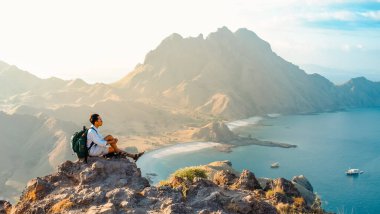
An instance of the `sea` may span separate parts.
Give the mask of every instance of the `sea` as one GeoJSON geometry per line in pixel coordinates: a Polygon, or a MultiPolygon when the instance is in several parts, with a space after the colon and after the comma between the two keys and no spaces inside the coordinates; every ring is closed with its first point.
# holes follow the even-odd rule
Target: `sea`
{"type": "Polygon", "coordinates": [[[161,180],[167,179],[175,170],[188,166],[203,165],[214,161],[227,160],[231,161],[234,168],[239,171],[247,169],[253,172],[256,177],[278,178],[282,177],[290,180],[293,176],[304,175],[310,182],[322,201],[324,210],[337,213],[380,213],[380,205],[379,201],[380,191],[380,108],[372,108],[368,109],[352,109],[344,111],[303,115],[282,116],[278,114],[272,114],[262,117],[255,117],[239,121],[233,121],[227,125],[241,136],[249,136],[264,140],[298,145],[296,148],[283,148],[259,146],[255,145],[235,147],[230,153],[220,152],[213,147],[218,143],[208,142],[201,142],[183,143],[163,148],[147,153],[137,162],[144,176],[148,176],[151,180],[152,184],[156,184],[161,180]],[[357,168],[365,172],[356,176],[347,176],[344,172],[350,168],[357,168]],[[271,169],[270,164],[279,161],[280,167],[276,169],[271,169]]]}

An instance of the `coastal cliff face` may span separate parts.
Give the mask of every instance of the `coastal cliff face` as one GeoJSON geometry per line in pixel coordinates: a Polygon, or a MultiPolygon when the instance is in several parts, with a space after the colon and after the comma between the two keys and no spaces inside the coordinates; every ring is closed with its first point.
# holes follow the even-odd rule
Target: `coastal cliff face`
{"type": "Polygon", "coordinates": [[[219,164],[213,163],[208,166],[213,170],[213,179],[195,178],[191,181],[176,176],[166,185],[157,187],[149,185],[148,180],[142,176],[135,164],[126,159],[115,159],[89,158],[89,164],[67,161],[60,165],[56,173],[43,177],[36,178],[30,181],[22,194],[18,203],[13,208],[9,203],[2,201],[0,205],[0,210],[4,213],[148,213],[266,213],[284,213],[288,211],[324,213],[321,209],[313,207],[309,198],[305,198],[303,193],[299,191],[296,185],[313,195],[312,191],[306,189],[311,187],[306,184],[307,178],[298,178],[304,182],[292,182],[282,178],[276,179],[256,179],[253,173],[245,170],[240,175],[233,171],[227,169],[232,166],[227,160],[219,164]],[[223,168],[223,164],[228,166],[223,168]]]}

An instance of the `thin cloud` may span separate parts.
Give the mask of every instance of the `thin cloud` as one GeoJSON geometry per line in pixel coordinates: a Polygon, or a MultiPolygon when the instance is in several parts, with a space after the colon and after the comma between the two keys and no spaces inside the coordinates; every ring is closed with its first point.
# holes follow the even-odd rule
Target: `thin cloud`
{"type": "Polygon", "coordinates": [[[330,20],[347,21],[353,21],[358,19],[358,15],[357,14],[350,11],[338,11],[330,12],[324,11],[326,12],[320,12],[304,14],[299,16],[299,18],[304,19],[308,21],[314,22],[315,21],[326,21],[330,20]]]}
{"type": "Polygon", "coordinates": [[[310,9],[304,11],[304,13],[297,15],[303,24],[309,27],[318,28],[326,28],[340,30],[355,30],[365,28],[380,28],[380,3],[373,1],[360,1],[358,2],[343,2],[337,3],[337,2],[319,7],[314,7],[310,9]]]}
{"type": "Polygon", "coordinates": [[[376,21],[380,21],[380,10],[376,11],[371,11],[363,13],[361,13],[362,16],[376,21]]]}

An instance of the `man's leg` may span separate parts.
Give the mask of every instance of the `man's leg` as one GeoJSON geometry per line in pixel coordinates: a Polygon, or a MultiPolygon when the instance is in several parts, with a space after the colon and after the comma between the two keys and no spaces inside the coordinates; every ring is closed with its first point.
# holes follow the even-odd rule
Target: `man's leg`
{"type": "MultiPolygon", "coordinates": [[[[106,140],[106,141],[112,141],[113,139],[115,139],[112,135],[107,135],[106,137],[104,137],[104,140],[106,140]]],[[[117,139],[117,138],[116,139],[117,139]]]]}
{"type": "Polygon", "coordinates": [[[117,144],[117,140],[112,140],[114,141],[108,141],[109,145],[111,146],[110,149],[114,150],[112,152],[120,153],[124,152],[118,148],[116,144],[117,144]]]}
{"type": "Polygon", "coordinates": [[[108,135],[104,138],[106,140],[111,147],[109,149],[109,153],[114,153],[114,152],[123,154],[135,160],[135,161],[145,153],[143,152],[135,154],[132,154],[124,151],[118,148],[116,144],[117,144],[118,140],[119,139],[112,137],[114,136],[108,135]]]}
{"type": "Polygon", "coordinates": [[[118,139],[113,137],[112,135],[106,135],[108,136],[104,137],[104,140],[108,141],[107,142],[111,147],[109,149],[109,153],[113,153],[116,152],[118,153],[123,151],[119,149],[116,144],[118,141],[118,139]]]}

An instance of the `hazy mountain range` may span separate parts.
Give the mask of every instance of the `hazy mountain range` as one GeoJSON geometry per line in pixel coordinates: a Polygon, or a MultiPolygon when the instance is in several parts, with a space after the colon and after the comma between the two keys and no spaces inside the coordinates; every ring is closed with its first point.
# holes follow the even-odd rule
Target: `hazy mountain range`
{"type": "Polygon", "coordinates": [[[4,191],[20,188],[17,184],[25,182],[28,178],[47,173],[58,163],[67,158],[72,158],[69,146],[69,138],[75,130],[88,123],[88,118],[91,113],[100,113],[105,121],[104,131],[120,135],[155,135],[181,129],[186,126],[200,126],[215,118],[229,120],[233,120],[271,113],[292,114],[339,110],[350,107],[371,107],[380,106],[380,83],[370,81],[362,77],[356,78],[338,86],[318,74],[307,74],[296,65],[286,61],[273,52],[269,44],[247,29],[239,29],[235,33],[224,27],[204,38],[202,34],[197,37],[184,38],[177,34],[173,34],[163,40],[158,47],[147,54],[144,62],[120,80],[112,84],[89,84],[79,79],[67,81],[56,78],[41,79],[12,65],[0,61],[0,126],[1,144],[5,152],[0,158],[1,169],[0,196],[9,196],[4,191]]]}
{"type": "Polygon", "coordinates": [[[75,156],[74,157],[68,143],[72,133],[79,128],[74,123],[61,121],[54,118],[43,115],[35,116],[14,114],[12,115],[6,114],[0,111],[0,130],[2,153],[0,157],[0,198],[9,198],[17,196],[30,178],[50,172],[61,162],[68,159],[74,160],[75,156]]]}
{"type": "Polygon", "coordinates": [[[349,69],[351,70],[335,68],[321,66],[313,64],[304,64],[299,66],[309,74],[316,73],[317,73],[325,77],[335,84],[340,85],[345,83],[351,79],[353,77],[357,77],[364,76],[368,79],[372,80],[373,81],[379,81],[380,79],[380,73],[378,70],[368,69],[349,69]]]}

